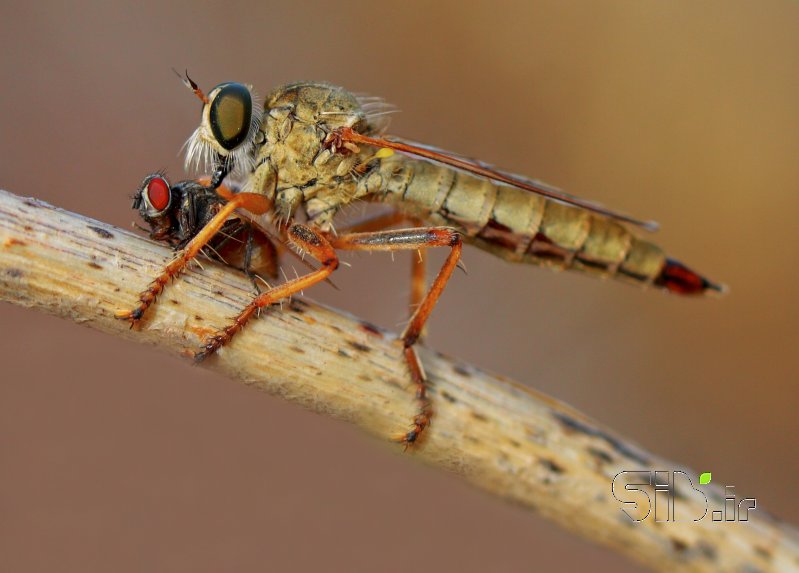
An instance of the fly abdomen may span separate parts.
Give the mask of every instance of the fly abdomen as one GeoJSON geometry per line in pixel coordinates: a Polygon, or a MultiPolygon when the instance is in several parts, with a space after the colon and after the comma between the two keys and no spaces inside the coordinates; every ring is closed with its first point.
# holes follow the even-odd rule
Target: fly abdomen
{"type": "Polygon", "coordinates": [[[559,269],[572,269],[603,277],[611,277],[644,285],[653,285],[680,294],[700,294],[709,289],[720,290],[717,286],[681,264],[667,258],[661,247],[637,237],[622,224],[612,218],[537,195],[529,191],[494,182],[429,162],[395,156],[386,161],[368,179],[369,193],[376,193],[410,215],[433,225],[453,226],[463,233],[465,241],[509,261],[529,263],[559,269]]]}
{"type": "Polygon", "coordinates": [[[573,269],[604,277],[611,277],[644,285],[651,285],[682,295],[702,294],[709,290],[723,291],[723,287],[718,286],[682,264],[667,257],[660,247],[633,234],[622,224],[608,217],[591,213],[585,210],[540,197],[523,190],[499,185],[494,205],[488,221],[472,240],[474,244],[507,260],[534,264],[563,269],[573,269]]]}

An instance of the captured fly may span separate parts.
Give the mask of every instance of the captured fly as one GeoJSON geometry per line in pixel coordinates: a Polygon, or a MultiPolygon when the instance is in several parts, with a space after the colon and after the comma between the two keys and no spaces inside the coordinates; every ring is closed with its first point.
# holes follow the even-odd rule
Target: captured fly
{"type": "MultiPolygon", "coordinates": [[[[153,173],[145,177],[134,196],[133,207],[150,227],[148,231],[151,239],[167,243],[176,249],[183,249],[219,212],[227,202],[219,192],[200,182],[191,180],[181,181],[171,186],[164,173],[153,173]]],[[[272,240],[262,229],[247,219],[233,215],[227,219],[219,230],[201,250],[208,257],[243,271],[260,291],[257,279],[261,278],[261,286],[266,284],[265,278],[276,279],[278,274],[278,250],[272,240]]]]}

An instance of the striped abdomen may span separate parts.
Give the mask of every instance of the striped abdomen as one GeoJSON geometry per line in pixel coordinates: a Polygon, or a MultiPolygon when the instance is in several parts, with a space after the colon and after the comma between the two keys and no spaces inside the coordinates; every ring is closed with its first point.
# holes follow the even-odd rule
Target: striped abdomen
{"type": "Polygon", "coordinates": [[[602,276],[611,276],[643,284],[653,284],[681,294],[698,294],[717,287],[681,264],[668,258],[658,246],[638,238],[623,225],[610,218],[548,199],[525,190],[496,183],[436,164],[403,156],[394,156],[381,161],[381,165],[361,182],[371,194],[379,196],[408,214],[435,225],[451,225],[462,231],[466,241],[510,261],[579,270],[602,276]]]}

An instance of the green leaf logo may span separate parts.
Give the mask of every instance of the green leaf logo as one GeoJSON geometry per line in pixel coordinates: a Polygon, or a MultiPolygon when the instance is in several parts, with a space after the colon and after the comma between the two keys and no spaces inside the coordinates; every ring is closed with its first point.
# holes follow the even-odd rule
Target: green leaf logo
{"type": "Polygon", "coordinates": [[[711,482],[711,472],[705,472],[700,475],[699,480],[699,485],[703,485],[707,484],[711,482]]]}

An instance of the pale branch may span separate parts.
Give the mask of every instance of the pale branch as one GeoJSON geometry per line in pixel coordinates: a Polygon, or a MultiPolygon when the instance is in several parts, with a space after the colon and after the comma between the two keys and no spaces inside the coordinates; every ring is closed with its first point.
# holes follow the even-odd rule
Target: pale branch
{"type": "MultiPolygon", "coordinates": [[[[674,495],[684,522],[656,523],[652,516],[636,524],[620,510],[621,505],[611,494],[612,479],[622,470],[675,469],[680,466],[649,453],[573,409],[527,387],[421,348],[420,354],[430,378],[436,415],[423,445],[404,454],[456,473],[475,485],[499,497],[511,500],[586,538],[605,545],[658,571],[799,571],[799,532],[758,509],[749,512],[749,522],[718,523],[709,514],[699,521],[690,520],[723,505],[723,493],[717,487],[701,486],[709,495],[709,505],[685,483],[677,483],[674,495]]],[[[140,328],[132,330],[113,314],[134,304],[139,293],[173,255],[168,248],[123,230],[42,203],[0,191],[0,299],[57,315],[130,340],[151,344],[178,356],[197,348],[202,338],[222,326],[251,299],[252,285],[241,273],[214,263],[187,272],[172,284],[149,311],[140,328]]],[[[355,318],[315,304],[296,300],[252,322],[229,346],[203,364],[238,381],[284,397],[319,412],[350,421],[381,440],[405,431],[416,409],[399,339],[355,318]]],[[[685,470],[697,485],[697,473],[685,470]]]]}

